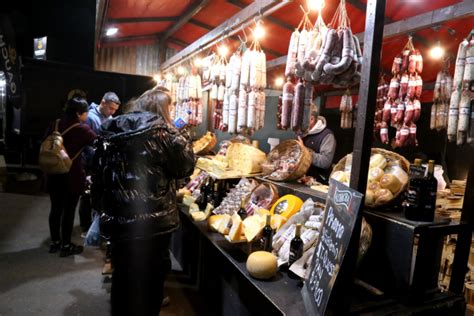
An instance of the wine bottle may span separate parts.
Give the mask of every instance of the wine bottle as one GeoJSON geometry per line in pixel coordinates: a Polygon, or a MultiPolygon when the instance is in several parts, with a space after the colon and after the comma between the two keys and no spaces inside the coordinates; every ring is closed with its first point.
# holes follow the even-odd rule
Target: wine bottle
{"type": "Polygon", "coordinates": [[[245,198],[241,198],[241,205],[239,210],[237,214],[241,217],[242,221],[243,220],[247,217],[247,212],[245,208],[245,198]]]}
{"type": "Polygon", "coordinates": [[[436,204],[437,188],[438,184],[437,180],[434,176],[434,160],[429,160],[428,165],[428,172],[424,180],[423,190],[421,202],[422,210],[422,221],[433,221],[435,213],[436,208],[436,204]]]}
{"type": "Polygon", "coordinates": [[[302,225],[301,224],[297,224],[296,226],[295,235],[293,239],[291,240],[290,247],[289,260],[288,267],[289,267],[296,261],[303,256],[303,247],[304,245],[302,239],[300,238],[301,234],[301,229],[302,225]]]}
{"type": "Polygon", "coordinates": [[[410,220],[419,221],[423,219],[421,208],[421,198],[424,180],[424,169],[421,165],[421,159],[415,159],[414,165],[410,166],[410,178],[409,187],[407,191],[406,198],[404,203],[405,217],[410,220]]]}
{"type": "Polygon", "coordinates": [[[211,193],[212,198],[211,198],[209,202],[210,202],[213,204],[214,208],[218,207],[220,204],[220,197],[221,195],[219,191],[219,186],[217,180],[214,184],[214,189],[211,193]]]}
{"type": "Polygon", "coordinates": [[[199,207],[199,209],[204,210],[206,207],[208,202],[207,197],[208,197],[208,193],[209,179],[201,186],[200,191],[200,195],[196,201],[196,203],[199,207]]]}
{"type": "Polygon", "coordinates": [[[271,226],[271,215],[267,213],[266,218],[266,224],[263,229],[262,236],[262,247],[264,251],[272,252],[273,233],[273,230],[271,226]]]}

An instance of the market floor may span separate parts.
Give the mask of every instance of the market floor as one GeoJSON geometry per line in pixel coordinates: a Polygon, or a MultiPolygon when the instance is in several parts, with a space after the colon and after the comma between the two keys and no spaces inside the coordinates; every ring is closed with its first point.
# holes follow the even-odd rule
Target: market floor
{"type": "MultiPolygon", "coordinates": [[[[110,295],[110,282],[104,281],[101,271],[103,266],[103,252],[93,248],[86,248],[83,254],[65,258],[59,258],[57,254],[48,254],[49,232],[47,221],[49,210],[49,198],[45,195],[40,196],[0,193],[0,316],[15,315],[110,315],[109,299],[110,295]]],[[[192,288],[185,288],[178,284],[168,281],[165,287],[165,294],[170,296],[172,304],[162,309],[161,315],[199,315],[198,296],[192,288]]],[[[77,244],[81,243],[76,226],[73,239],[77,244]]],[[[78,218],[74,223],[78,224],[78,218]]]]}

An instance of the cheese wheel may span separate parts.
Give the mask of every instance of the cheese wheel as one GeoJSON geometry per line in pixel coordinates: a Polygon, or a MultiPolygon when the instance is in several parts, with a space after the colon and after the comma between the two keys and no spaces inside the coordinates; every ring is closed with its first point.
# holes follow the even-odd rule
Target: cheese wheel
{"type": "Polygon", "coordinates": [[[402,185],[400,181],[397,177],[392,174],[386,174],[381,178],[380,182],[380,186],[385,189],[389,189],[392,193],[397,193],[400,189],[402,185]]]}
{"type": "Polygon", "coordinates": [[[229,237],[231,241],[237,241],[241,239],[243,225],[240,216],[235,213],[232,216],[232,226],[229,232],[229,237]]]}
{"type": "Polygon", "coordinates": [[[376,182],[380,181],[380,180],[384,174],[384,172],[381,168],[377,167],[373,168],[372,167],[369,171],[369,175],[368,178],[369,182],[376,182]]]}
{"type": "Polygon", "coordinates": [[[374,191],[370,190],[367,190],[366,193],[365,199],[365,203],[366,205],[370,205],[374,204],[375,200],[375,198],[374,191]]]}
{"type": "Polygon", "coordinates": [[[378,189],[374,194],[374,196],[376,200],[375,202],[378,204],[382,204],[387,203],[393,200],[393,195],[391,191],[387,189],[378,189]]]}
{"type": "Polygon", "coordinates": [[[384,169],[387,163],[387,162],[384,156],[380,154],[375,154],[371,156],[369,166],[371,168],[380,167],[378,168],[384,169]]]}
{"type": "Polygon", "coordinates": [[[288,194],[280,198],[273,206],[270,212],[272,215],[277,214],[282,216],[287,219],[288,219],[292,216],[298,211],[299,211],[303,203],[303,202],[299,197],[292,195],[288,194]]]}
{"type": "Polygon", "coordinates": [[[227,217],[230,217],[230,215],[226,214],[220,214],[218,215],[213,215],[209,217],[208,222],[208,226],[209,230],[217,232],[218,229],[222,220],[227,217]]]}
{"type": "Polygon", "coordinates": [[[271,278],[276,275],[278,269],[276,256],[275,256],[269,252],[263,251],[258,251],[253,253],[249,256],[247,260],[246,267],[250,275],[255,278],[260,279],[267,279],[271,278]]]}
{"type": "Polygon", "coordinates": [[[204,221],[206,218],[205,214],[203,213],[205,212],[197,211],[192,213],[191,214],[191,215],[194,221],[204,221]]]}

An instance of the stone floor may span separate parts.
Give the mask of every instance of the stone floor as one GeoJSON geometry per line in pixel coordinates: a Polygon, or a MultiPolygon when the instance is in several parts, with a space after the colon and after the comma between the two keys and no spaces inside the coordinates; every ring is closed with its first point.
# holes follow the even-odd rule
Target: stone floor
{"type": "MultiPolygon", "coordinates": [[[[57,254],[48,254],[49,234],[47,219],[50,205],[48,195],[25,195],[6,193],[0,193],[0,316],[17,315],[108,315],[110,311],[109,301],[110,291],[110,284],[101,274],[103,263],[103,252],[95,248],[86,248],[83,254],[65,258],[59,258],[57,254]]],[[[165,293],[171,297],[171,305],[162,309],[161,315],[202,315],[199,297],[196,290],[191,287],[186,287],[174,282],[166,282],[165,293]]],[[[82,243],[76,226],[73,239],[77,244],[82,243]]],[[[179,269],[174,262],[174,268],[179,269]]]]}

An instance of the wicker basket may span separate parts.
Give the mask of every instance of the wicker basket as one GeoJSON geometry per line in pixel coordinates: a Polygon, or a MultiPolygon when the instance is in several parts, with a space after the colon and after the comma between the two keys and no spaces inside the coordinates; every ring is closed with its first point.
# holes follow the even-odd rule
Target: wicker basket
{"type": "Polygon", "coordinates": [[[285,140],[278,145],[268,154],[267,158],[267,162],[262,165],[264,172],[270,180],[279,181],[291,181],[296,180],[302,177],[306,173],[309,168],[311,164],[311,154],[307,148],[300,145],[298,141],[294,140],[285,140]],[[294,149],[296,145],[300,151],[300,156],[295,169],[287,174],[285,177],[277,177],[270,175],[274,170],[274,161],[278,160],[278,158],[290,151],[294,149]],[[276,157],[276,159],[272,159],[272,157],[276,157]]]}
{"type": "MultiPolygon", "coordinates": [[[[384,156],[387,160],[387,167],[395,165],[399,165],[408,175],[409,172],[410,164],[408,160],[402,156],[394,152],[380,148],[372,148],[371,153],[372,155],[376,154],[380,154],[384,156]]],[[[339,171],[344,171],[346,162],[348,155],[344,156],[334,167],[331,176],[334,172],[339,171]]],[[[393,193],[393,197],[392,201],[394,201],[401,193],[405,191],[408,185],[408,182],[403,184],[398,192],[393,193]]],[[[380,204],[366,204],[366,206],[373,207],[377,207],[388,204],[386,203],[382,203],[380,204]]]]}

